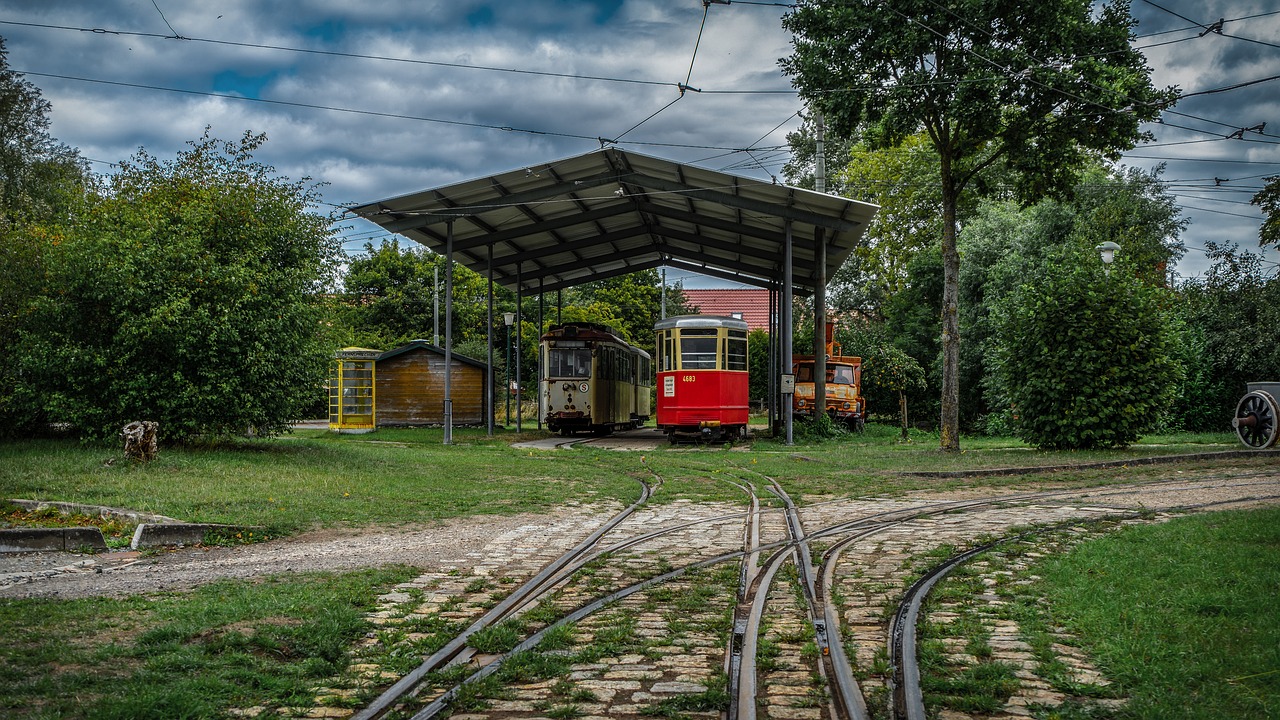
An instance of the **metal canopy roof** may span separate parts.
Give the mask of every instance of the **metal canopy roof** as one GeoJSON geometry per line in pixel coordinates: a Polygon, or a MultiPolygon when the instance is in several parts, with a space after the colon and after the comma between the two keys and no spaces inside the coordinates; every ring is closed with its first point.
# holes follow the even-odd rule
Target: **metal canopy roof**
{"type": "Polygon", "coordinates": [[[793,291],[800,295],[812,293],[816,284],[815,251],[817,239],[826,240],[826,278],[831,278],[859,241],[878,206],[871,204],[698,168],[611,147],[562,160],[354,207],[353,212],[444,255],[449,221],[453,220],[453,259],[486,276],[491,248],[494,282],[522,291],[551,291],[591,281],[664,266],[763,287],[782,282],[787,220],[792,228],[793,291]]]}

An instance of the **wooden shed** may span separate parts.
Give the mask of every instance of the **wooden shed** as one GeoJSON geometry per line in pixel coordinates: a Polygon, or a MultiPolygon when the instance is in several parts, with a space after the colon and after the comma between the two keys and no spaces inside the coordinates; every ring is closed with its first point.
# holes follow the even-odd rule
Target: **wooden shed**
{"type": "MultiPolygon", "coordinates": [[[[404,346],[387,351],[378,356],[376,364],[377,427],[432,425],[442,425],[444,421],[444,350],[424,340],[414,340],[404,346]]],[[[482,362],[453,353],[452,381],[453,423],[457,425],[485,425],[487,416],[485,385],[489,367],[482,362]]]]}

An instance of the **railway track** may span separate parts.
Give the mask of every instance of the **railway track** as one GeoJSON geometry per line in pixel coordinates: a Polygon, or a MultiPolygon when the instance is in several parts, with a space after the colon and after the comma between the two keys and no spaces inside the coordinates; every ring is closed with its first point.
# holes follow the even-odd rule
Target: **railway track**
{"type": "MultiPolygon", "coordinates": [[[[400,716],[413,710],[412,720],[425,720],[443,713],[465,688],[492,676],[513,658],[534,650],[550,634],[584,621],[596,614],[680,581],[685,576],[720,566],[734,566],[736,586],[724,600],[727,619],[720,659],[713,663],[704,653],[704,676],[713,677],[717,667],[727,678],[723,716],[746,720],[769,715],[773,706],[761,706],[760,671],[756,664],[761,634],[770,612],[770,589],[787,563],[793,564],[803,600],[800,608],[810,624],[817,653],[809,669],[825,689],[826,701],[810,709],[813,717],[861,720],[870,716],[866,688],[859,685],[853,667],[866,671],[867,637],[846,640],[838,597],[868,556],[864,549],[889,537],[916,536],[918,547],[928,549],[940,539],[963,546],[995,527],[1011,528],[1039,521],[1075,521],[1123,512],[1152,511],[1158,505],[1175,510],[1177,498],[1190,493],[1216,492],[1238,498],[1276,496],[1277,478],[1265,473],[1103,487],[1005,494],[965,500],[909,501],[886,499],[834,499],[799,508],[776,481],[739,467],[735,477],[724,478],[742,491],[744,508],[649,527],[640,515],[663,479],[644,482],[638,499],[516,589],[353,717],[359,720],[376,720],[396,709],[400,716]],[[559,619],[531,634],[506,653],[477,662],[477,654],[466,642],[475,633],[542,603],[555,602],[555,593],[575,584],[585,568],[595,565],[620,568],[616,586],[597,590],[592,599],[564,609],[559,619]],[[471,662],[474,671],[427,702],[414,697],[427,675],[471,662]],[[716,539],[681,558],[654,555],[684,537],[697,537],[700,533],[716,539]],[[815,567],[810,542],[829,542],[815,567]],[[775,497],[779,507],[763,507],[758,488],[775,497]],[[653,564],[646,572],[634,570],[642,561],[653,564]],[[1135,507],[1133,496],[1141,497],[1148,507],[1135,507]]],[[[912,672],[914,652],[909,644],[888,644],[882,631],[879,642],[902,671],[912,672]]],[[[605,702],[603,715],[620,708],[634,711],[640,703],[605,702]]],[[[899,630],[914,626],[914,619],[905,615],[893,623],[895,643],[899,630]]],[[[918,685],[897,679],[894,689],[919,695],[918,685]]],[[[904,693],[891,706],[906,713],[911,702],[904,693]]],[[[657,694],[642,688],[631,693],[651,699],[657,694]]],[[[519,709],[506,708],[502,716],[519,717],[519,709]]]]}

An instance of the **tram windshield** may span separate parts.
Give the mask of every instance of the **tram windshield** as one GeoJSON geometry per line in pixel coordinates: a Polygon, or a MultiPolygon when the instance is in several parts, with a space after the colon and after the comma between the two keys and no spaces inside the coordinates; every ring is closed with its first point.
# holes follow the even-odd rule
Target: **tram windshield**
{"type": "Polygon", "coordinates": [[[713,336],[709,337],[690,337],[688,331],[680,338],[681,360],[681,369],[715,369],[717,358],[717,338],[713,336]]]}
{"type": "Polygon", "coordinates": [[[589,378],[591,374],[591,350],[587,348],[550,348],[548,355],[548,376],[554,378],[589,378]]]}

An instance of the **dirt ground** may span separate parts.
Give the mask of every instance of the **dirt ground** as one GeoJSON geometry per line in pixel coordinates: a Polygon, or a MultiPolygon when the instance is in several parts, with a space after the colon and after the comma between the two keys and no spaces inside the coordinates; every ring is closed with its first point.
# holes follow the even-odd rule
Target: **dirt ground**
{"type": "Polygon", "coordinates": [[[396,563],[425,568],[470,567],[484,554],[484,547],[495,538],[514,532],[537,534],[542,530],[548,531],[574,516],[598,515],[602,523],[618,508],[590,508],[576,507],[542,515],[482,516],[450,520],[430,527],[318,531],[263,543],[229,547],[188,547],[156,552],[114,552],[91,554],[56,552],[0,554],[0,598],[42,597],[73,598],[92,596],[125,596],[162,591],[185,590],[224,578],[243,579],[275,573],[351,570],[396,563]]]}

